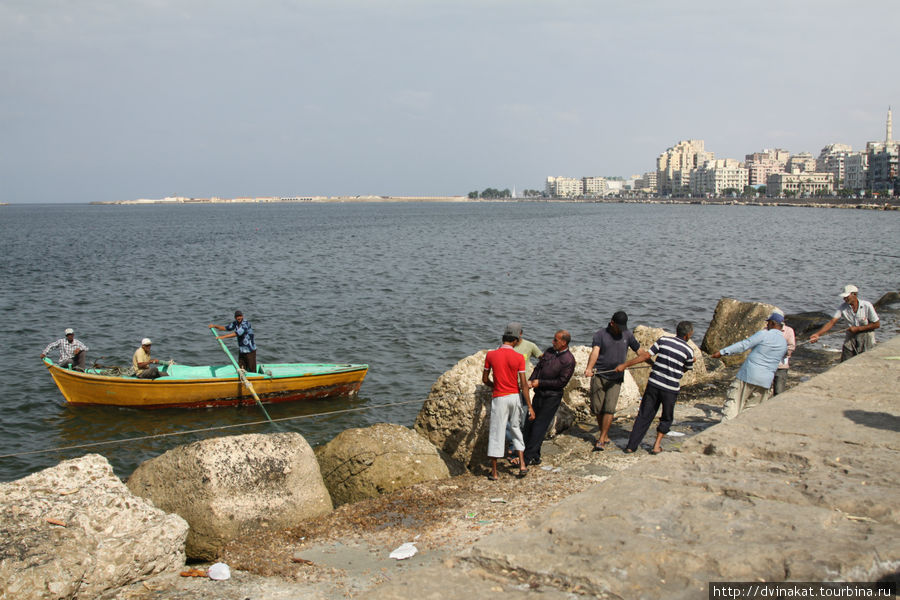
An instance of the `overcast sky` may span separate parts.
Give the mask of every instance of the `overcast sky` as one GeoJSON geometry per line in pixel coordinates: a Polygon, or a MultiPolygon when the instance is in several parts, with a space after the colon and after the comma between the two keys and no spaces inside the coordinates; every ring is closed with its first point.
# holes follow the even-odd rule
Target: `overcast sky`
{"type": "Polygon", "coordinates": [[[0,202],[88,202],[172,196],[407,195],[461,195],[486,188],[543,189],[546,176],[628,176],[654,170],[657,156],[682,139],[703,139],[718,158],[743,158],[748,153],[774,147],[817,154],[828,143],[845,143],[861,150],[867,141],[884,139],[888,104],[900,110],[900,3],[896,0],[651,1],[641,0],[453,0],[253,0],[0,0],[0,202]]]}

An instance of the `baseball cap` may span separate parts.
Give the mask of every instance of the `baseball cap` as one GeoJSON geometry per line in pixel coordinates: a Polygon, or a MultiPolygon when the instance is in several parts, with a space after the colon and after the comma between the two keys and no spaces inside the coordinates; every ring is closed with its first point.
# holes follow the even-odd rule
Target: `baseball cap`
{"type": "Polygon", "coordinates": [[[141,345],[152,345],[152,343],[150,339],[148,338],[143,338],[141,342],[141,345]]]}
{"type": "Polygon", "coordinates": [[[840,295],[841,300],[846,297],[852,293],[858,293],[858,289],[855,285],[849,284],[845,285],[840,295]]]}
{"type": "Polygon", "coordinates": [[[242,311],[238,310],[237,309],[234,313],[234,317],[240,316],[244,316],[243,315],[242,311]]]}
{"type": "Polygon", "coordinates": [[[777,323],[784,323],[784,318],[783,314],[779,311],[775,311],[767,317],[767,321],[773,321],[777,323]]]}
{"type": "Polygon", "coordinates": [[[65,331],[65,335],[74,334],[74,330],[71,328],[66,328],[65,331]]]}
{"type": "Polygon", "coordinates": [[[520,323],[514,322],[510,322],[506,327],[504,331],[503,336],[513,336],[517,338],[522,338],[522,327],[520,323]]]}
{"type": "Polygon", "coordinates": [[[628,319],[627,314],[623,311],[618,311],[612,316],[612,320],[619,328],[623,329],[626,328],[628,319]]]}

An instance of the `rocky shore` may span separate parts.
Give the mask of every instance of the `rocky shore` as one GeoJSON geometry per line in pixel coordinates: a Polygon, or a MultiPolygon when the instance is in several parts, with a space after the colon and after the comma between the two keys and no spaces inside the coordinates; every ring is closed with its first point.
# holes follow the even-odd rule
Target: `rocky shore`
{"type": "MultiPolygon", "coordinates": [[[[663,440],[664,455],[622,453],[637,405],[639,381],[622,404],[610,435],[617,446],[603,452],[590,452],[597,425],[583,413],[584,382],[573,378],[554,437],[544,444],[544,463],[519,481],[508,470],[497,483],[480,476],[484,461],[478,434],[463,440],[451,432],[464,430],[445,417],[437,428],[433,419],[455,401],[466,431],[478,433],[484,424],[482,391],[468,383],[481,366],[477,355],[465,359],[436,382],[415,427],[435,445],[407,453],[424,437],[400,426],[379,426],[317,451],[313,461],[302,438],[209,440],[169,461],[154,488],[168,491],[167,500],[149,493],[153,478],[136,472],[127,485],[152,505],[123,492],[124,501],[106,499],[84,481],[73,487],[78,466],[62,463],[62,472],[0,485],[0,523],[5,533],[0,549],[0,598],[237,599],[252,598],[445,597],[448,589],[481,597],[501,591],[514,596],[537,591],[548,597],[698,597],[697,588],[711,579],[823,580],[836,577],[862,581],[896,574],[900,561],[897,533],[900,517],[887,499],[896,494],[896,459],[900,452],[897,396],[900,338],[834,369],[837,354],[804,345],[796,351],[786,394],[749,410],[733,424],[718,426],[724,391],[737,368],[705,359],[676,406],[674,434],[663,440]],[[87,563],[100,561],[88,538],[76,534],[76,548],[66,554],[63,539],[80,530],[111,530],[136,521],[146,529],[138,536],[152,541],[141,552],[143,566],[138,570],[126,559],[92,571],[87,563]],[[226,581],[181,576],[188,527],[210,533],[215,527],[204,522],[225,522],[225,532],[187,550],[202,561],[191,565],[202,572],[215,559],[229,564],[232,577],[226,581]],[[96,499],[122,513],[115,522],[87,523],[78,513],[96,499]],[[407,560],[390,559],[390,552],[409,541],[419,552],[407,560]],[[331,494],[310,493],[314,464],[331,494]],[[248,477],[233,476],[251,462],[235,456],[265,457],[248,477]],[[162,505],[180,503],[205,514],[177,516],[162,505]],[[753,552],[730,546],[737,530],[753,552]],[[34,550],[41,536],[49,538],[45,556],[34,550]],[[198,487],[219,499],[200,504],[198,487]],[[201,448],[210,442],[232,445],[210,452],[201,448]],[[44,504],[27,507],[37,489],[44,504]],[[28,587],[36,592],[26,596],[10,592],[28,587]],[[68,567],[60,569],[60,556],[70,556],[68,567]],[[394,485],[403,476],[420,482],[394,485]],[[728,552],[740,554],[740,560],[726,561],[728,552]],[[308,506],[319,513],[301,519],[308,506]],[[283,523],[276,516],[294,513],[283,523]]],[[[89,480],[111,489],[100,458],[87,458],[89,480]]],[[[723,313],[746,307],[725,302],[723,313]]],[[[659,332],[645,327],[641,334],[652,339],[659,332]]],[[[882,341],[896,332],[881,331],[882,341]]]]}

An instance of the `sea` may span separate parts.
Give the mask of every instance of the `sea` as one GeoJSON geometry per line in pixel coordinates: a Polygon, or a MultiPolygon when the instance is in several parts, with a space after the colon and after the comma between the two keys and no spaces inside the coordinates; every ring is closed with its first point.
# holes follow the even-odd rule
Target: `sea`
{"type": "MultiPolygon", "coordinates": [[[[775,304],[787,313],[835,310],[841,286],[853,282],[870,301],[900,287],[900,211],[759,206],[533,202],[436,203],[388,202],[167,205],[29,204],[0,206],[0,302],[7,324],[0,379],[0,481],[9,481],[89,452],[104,455],[123,479],[141,463],[174,447],[213,436],[278,431],[299,431],[313,446],[327,442],[343,430],[386,421],[411,427],[434,381],[459,360],[482,349],[497,347],[506,322],[522,322],[526,337],[544,348],[558,329],[569,329],[575,344],[590,345],[591,335],[619,309],[628,312],[630,327],[641,324],[673,330],[678,320],[692,320],[699,343],[721,297],[775,304]],[[68,406],[38,357],[69,326],[88,347],[87,363],[126,367],[143,337],[152,338],[154,357],[191,365],[224,364],[228,360],[207,328],[210,323],[228,324],[237,308],[255,329],[259,362],[350,362],[370,365],[359,396],[267,406],[277,425],[268,424],[258,407],[154,410],[68,406]]],[[[894,326],[876,334],[880,337],[893,335],[894,326]]]]}

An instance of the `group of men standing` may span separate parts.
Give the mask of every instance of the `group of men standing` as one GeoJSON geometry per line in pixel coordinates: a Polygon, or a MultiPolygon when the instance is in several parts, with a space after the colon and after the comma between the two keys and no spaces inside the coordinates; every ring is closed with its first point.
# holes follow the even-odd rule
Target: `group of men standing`
{"type": "MultiPolygon", "coordinates": [[[[557,330],[551,347],[541,354],[530,379],[526,378],[525,369],[534,344],[523,341],[521,324],[511,322],[504,331],[502,347],[487,353],[481,380],[493,389],[488,451],[491,462],[490,480],[498,478],[497,461],[505,455],[505,435],[508,427],[512,446],[511,462],[519,467],[518,477],[525,476],[529,465],[541,464],[540,451],[543,440],[561,402],[564,389],[574,372],[575,360],[568,347],[571,338],[567,330],[557,330]]],[[[584,376],[590,378],[590,406],[597,418],[599,434],[593,445],[593,451],[604,451],[610,442],[609,430],[614,417],[625,370],[641,363],[651,363],[651,372],[625,451],[630,454],[637,450],[656,414],[662,409],[656,437],[650,453],[661,453],[661,440],[669,431],[674,418],[674,408],[683,374],[694,366],[694,353],[688,342],[693,334],[693,324],[687,320],[677,323],[675,336],[663,336],[645,351],[627,327],[627,313],[618,310],[605,327],[594,334],[584,376]],[[636,352],[636,357],[626,361],[628,348],[636,352]]],[[[796,347],[795,331],[784,323],[784,313],[776,309],[766,318],[765,328],[749,337],[712,353],[714,359],[751,350],[738,372],[723,406],[723,422],[733,420],[755,395],[761,402],[784,391],[790,357],[796,347]]],[[[842,303],[829,322],[812,335],[809,342],[814,343],[843,317],[849,323],[842,349],[842,362],[874,346],[874,330],[879,328],[880,322],[872,303],[858,299],[856,286],[848,285],[841,292],[842,303]]]]}

